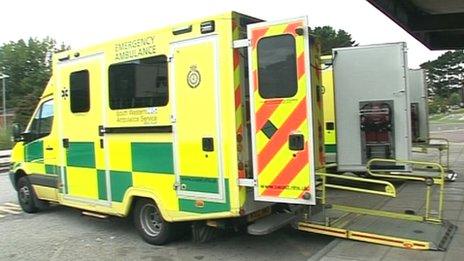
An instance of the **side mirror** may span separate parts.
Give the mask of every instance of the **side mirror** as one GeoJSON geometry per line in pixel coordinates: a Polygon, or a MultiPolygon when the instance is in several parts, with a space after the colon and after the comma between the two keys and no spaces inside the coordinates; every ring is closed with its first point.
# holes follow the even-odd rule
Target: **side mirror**
{"type": "Polygon", "coordinates": [[[13,141],[18,142],[18,141],[22,141],[23,139],[21,133],[21,129],[20,124],[16,123],[13,123],[12,128],[12,135],[13,141]]]}

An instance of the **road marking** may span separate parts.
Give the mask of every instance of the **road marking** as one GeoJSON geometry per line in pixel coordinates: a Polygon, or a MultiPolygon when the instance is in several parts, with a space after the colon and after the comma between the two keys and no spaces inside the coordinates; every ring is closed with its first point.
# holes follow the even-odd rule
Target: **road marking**
{"type": "Polygon", "coordinates": [[[2,218],[6,216],[6,214],[10,214],[17,215],[22,213],[20,206],[14,203],[6,202],[8,203],[3,203],[3,205],[0,205],[0,218],[2,218]]]}
{"type": "Polygon", "coordinates": [[[5,212],[9,214],[20,214],[21,212],[13,210],[12,210],[8,207],[2,207],[4,206],[0,207],[0,212],[5,212]]]}
{"type": "Polygon", "coordinates": [[[21,210],[21,208],[18,204],[12,203],[6,202],[8,203],[5,203],[3,204],[12,208],[14,208],[18,210],[21,210]]]}

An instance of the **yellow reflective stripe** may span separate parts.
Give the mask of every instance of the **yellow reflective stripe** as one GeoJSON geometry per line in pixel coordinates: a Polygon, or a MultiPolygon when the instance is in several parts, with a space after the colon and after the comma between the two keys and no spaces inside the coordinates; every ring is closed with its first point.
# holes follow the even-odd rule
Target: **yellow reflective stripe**
{"type": "Polygon", "coordinates": [[[298,174],[288,185],[288,188],[282,191],[279,197],[288,198],[299,198],[299,197],[302,193],[309,185],[309,180],[307,174],[308,172],[309,174],[309,162],[298,174]]]}

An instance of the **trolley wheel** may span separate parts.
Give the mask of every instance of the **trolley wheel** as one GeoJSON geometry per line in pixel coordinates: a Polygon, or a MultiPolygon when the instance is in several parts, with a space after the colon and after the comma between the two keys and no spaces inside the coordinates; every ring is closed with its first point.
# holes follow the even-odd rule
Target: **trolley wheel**
{"type": "Polygon", "coordinates": [[[358,176],[358,177],[365,178],[372,178],[372,174],[371,176],[368,172],[355,172],[354,174],[358,176]]]}
{"type": "Polygon", "coordinates": [[[454,182],[456,179],[458,175],[454,170],[448,170],[445,177],[445,181],[452,182],[454,182]]]}

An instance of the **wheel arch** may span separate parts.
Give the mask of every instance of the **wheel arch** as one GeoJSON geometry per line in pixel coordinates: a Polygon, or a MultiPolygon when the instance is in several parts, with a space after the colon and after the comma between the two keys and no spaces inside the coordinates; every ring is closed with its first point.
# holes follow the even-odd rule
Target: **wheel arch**
{"type": "Polygon", "coordinates": [[[13,184],[14,189],[17,191],[18,189],[18,182],[21,177],[27,176],[27,173],[22,169],[17,169],[17,170],[13,172],[13,176],[11,180],[13,184]]]}
{"type": "Polygon", "coordinates": [[[127,216],[131,215],[137,200],[142,199],[148,199],[153,200],[158,208],[163,219],[171,223],[173,220],[172,216],[170,216],[165,206],[164,202],[151,191],[147,190],[131,188],[127,191],[123,201],[124,203],[123,216],[127,216]]]}

